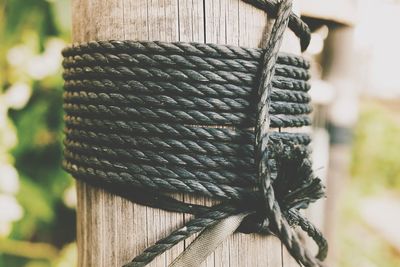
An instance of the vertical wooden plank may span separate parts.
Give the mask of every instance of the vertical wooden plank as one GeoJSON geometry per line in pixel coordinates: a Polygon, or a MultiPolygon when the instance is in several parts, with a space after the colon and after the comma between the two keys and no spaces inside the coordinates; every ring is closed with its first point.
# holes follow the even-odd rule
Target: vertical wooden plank
{"type": "MultiPolygon", "coordinates": [[[[183,0],[179,0],[178,3],[179,32],[179,41],[186,42],[198,42],[202,43],[205,42],[204,19],[204,5],[203,1],[189,0],[190,1],[183,0]]],[[[208,201],[204,198],[194,197],[190,195],[184,194],[183,199],[187,202],[205,205],[204,204],[208,201]]],[[[185,248],[194,240],[196,235],[185,240],[183,244],[185,248]]],[[[184,222],[188,222],[192,217],[191,215],[185,214],[183,218],[184,222]]],[[[208,258],[206,262],[202,266],[208,266],[212,263],[213,259],[208,258]]]]}
{"type": "Polygon", "coordinates": [[[242,0],[230,0],[232,1],[227,1],[226,6],[226,28],[227,34],[226,39],[226,43],[232,45],[238,46],[240,45],[239,32],[239,4],[242,0]]]}
{"type": "MultiPolygon", "coordinates": [[[[77,203],[77,210],[80,212],[77,212],[77,226],[77,250],[80,251],[86,251],[87,249],[87,241],[86,236],[87,238],[86,232],[85,225],[87,225],[87,216],[82,215],[87,213],[86,205],[87,201],[86,198],[87,196],[85,188],[86,185],[83,183],[77,182],[77,199],[79,200],[77,203]]],[[[87,261],[86,257],[86,253],[78,253],[78,266],[84,266],[83,264],[87,261]]]]}
{"type": "MultiPolygon", "coordinates": [[[[206,34],[205,30],[204,17],[206,8],[203,1],[191,1],[179,0],[179,34],[180,32],[179,40],[186,42],[206,42],[205,36],[206,34]]],[[[186,202],[194,203],[204,205],[210,205],[213,203],[211,201],[205,198],[197,197],[185,194],[184,198],[186,202]]],[[[210,266],[210,267],[214,266],[214,254],[211,254],[201,266],[207,267],[210,266]]],[[[185,249],[194,239],[197,235],[189,238],[184,242],[185,249]]],[[[184,215],[184,220],[185,222],[189,221],[192,217],[191,215],[184,215]]]]}
{"type": "MultiPolygon", "coordinates": [[[[79,266],[121,266],[159,238],[164,236],[182,221],[176,218],[183,215],[168,216],[157,210],[148,211],[148,208],[132,203],[124,199],[112,195],[101,189],[94,188],[78,181],[78,238],[79,256],[79,266]],[[168,226],[165,219],[168,217],[168,226]]],[[[148,0],[140,0],[84,1],[73,1],[74,41],[78,42],[92,40],[124,39],[149,40],[150,30],[148,19],[148,0]]],[[[157,27],[162,27],[164,36],[153,36],[161,41],[166,35],[171,39],[177,37],[171,37],[172,33],[177,31],[177,25],[168,27],[167,22],[161,22],[151,28],[154,35],[157,27]]],[[[163,266],[167,264],[165,260],[166,256],[162,255],[152,266],[163,266]]],[[[162,4],[152,2],[157,6],[162,4]]],[[[165,13],[159,16],[166,17],[165,13]]],[[[182,245],[180,250],[177,254],[183,250],[182,245]]],[[[165,8],[160,8],[163,12],[165,8]]]]}
{"type": "Polygon", "coordinates": [[[204,5],[203,1],[191,0],[178,0],[179,28],[179,41],[186,42],[201,42],[199,43],[205,42],[204,29],[204,5]]]}
{"type": "MultiPolygon", "coordinates": [[[[239,45],[238,15],[239,1],[241,0],[225,0],[215,1],[205,0],[205,6],[209,13],[206,17],[206,43],[214,43],[235,45],[239,45]]],[[[218,247],[214,253],[214,266],[239,266],[237,259],[240,251],[237,240],[237,236],[236,234],[227,240],[219,247],[218,247]]]]}
{"type": "MultiPolygon", "coordinates": [[[[149,236],[147,234],[148,225],[147,216],[147,208],[143,206],[134,204],[127,200],[117,197],[114,198],[120,199],[120,206],[116,207],[118,219],[117,230],[117,234],[119,238],[119,246],[113,249],[119,251],[118,265],[114,266],[120,266],[132,259],[133,255],[137,255],[143,251],[148,245],[149,236]]],[[[148,0],[123,0],[123,14],[122,12],[123,23],[124,39],[141,40],[149,40],[148,4],[148,0]]]]}
{"type": "MultiPolygon", "coordinates": [[[[205,42],[207,43],[226,44],[226,39],[228,34],[226,27],[226,5],[228,0],[204,0],[204,19],[205,29],[204,27],[205,42]]],[[[213,252],[202,265],[202,267],[222,266],[223,265],[229,266],[229,254],[223,252],[230,248],[229,247],[230,240],[228,239],[213,252]]],[[[213,203],[205,199],[204,203],[209,205],[213,203]]]]}
{"type": "Polygon", "coordinates": [[[124,7],[122,17],[123,15],[124,27],[123,26],[124,34],[124,39],[139,40],[149,40],[149,33],[148,12],[148,0],[141,0],[137,1],[133,0],[123,0],[124,7]]]}
{"type": "MultiPolygon", "coordinates": [[[[179,41],[179,33],[178,0],[148,0],[148,18],[149,40],[158,40],[171,42],[174,41],[179,41]]],[[[164,237],[183,224],[183,214],[170,213],[159,209],[148,208],[146,208],[147,226],[147,231],[146,235],[151,238],[148,239],[148,245],[152,245],[158,240],[164,237]]],[[[168,251],[163,255],[158,256],[152,264],[155,266],[167,266],[184,249],[183,242],[168,251]]]]}
{"type": "MultiPolygon", "coordinates": [[[[78,212],[77,216],[79,232],[78,233],[78,246],[80,251],[90,251],[90,253],[79,253],[79,257],[78,261],[80,266],[89,266],[95,264],[102,266],[118,266],[118,250],[108,249],[117,246],[119,236],[117,232],[117,216],[115,207],[120,206],[121,199],[113,196],[103,190],[94,190],[89,186],[79,182],[77,183],[79,200],[78,203],[78,212]]],[[[76,42],[97,39],[124,39],[124,31],[114,29],[123,29],[123,10],[122,1],[113,2],[103,1],[99,2],[89,1],[73,1],[73,37],[76,42]],[[86,21],[80,18],[86,18],[86,21]]]]}
{"type": "Polygon", "coordinates": [[[239,44],[240,46],[251,47],[262,47],[262,40],[266,31],[267,16],[266,13],[254,7],[247,4],[242,1],[239,1],[238,16],[238,20],[239,34],[238,32],[239,44]]]}

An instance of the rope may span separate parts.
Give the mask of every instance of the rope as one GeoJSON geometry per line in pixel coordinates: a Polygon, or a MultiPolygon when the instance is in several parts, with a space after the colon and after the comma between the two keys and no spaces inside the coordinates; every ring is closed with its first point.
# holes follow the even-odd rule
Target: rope
{"type": "Polygon", "coordinates": [[[283,34],[287,26],[290,17],[292,4],[291,0],[282,0],[277,11],[277,17],[271,32],[265,52],[263,62],[264,64],[258,89],[258,93],[260,100],[258,103],[258,115],[255,134],[256,158],[258,161],[258,170],[259,186],[264,198],[264,206],[266,210],[266,217],[272,224],[278,237],[282,240],[289,252],[301,263],[306,266],[319,266],[318,262],[307,250],[303,248],[297,235],[293,232],[284,216],[282,214],[280,206],[276,199],[274,190],[272,185],[273,179],[271,172],[274,172],[268,164],[268,162],[271,157],[271,153],[268,149],[270,121],[269,108],[271,106],[269,97],[271,89],[270,85],[274,72],[280,46],[283,38],[283,34]]]}
{"type": "Polygon", "coordinates": [[[244,0],[276,17],[266,48],[246,48],[213,44],[152,42],[148,41],[96,41],[71,45],[63,50],[65,87],[64,102],[66,128],[64,168],[76,178],[114,193],[140,204],[169,211],[194,214],[194,219],[147,249],[125,266],[144,266],[177,243],[196,233],[203,232],[176,261],[175,266],[197,265],[220,243],[235,230],[244,233],[273,233],[280,238],[294,258],[304,266],[321,266],[321,262],[326,256],[327,244],[321,233],[299,212],[323,196],[323,186],[313,173],[308,146],[311,140],[308,134],[281,132],[281,128],[310,126],[309,114],[312,110],[308,93],[309,63],[301,57],[279,52],[283,33],[287,26],[300,37],[302,48],[306,48],[309,41],[309,31],[306,25],[291,12],[291,0],[284,0],[278,3],[270,1],[244,0]],[[170,192],[195,194],[220,200],[220,204],[210,207],[185,203],[168,196],[170,192]],[[303,247],[297,234],[293,229],[297,225],[314,240],[320,249],[316,257],[303,247]]]}

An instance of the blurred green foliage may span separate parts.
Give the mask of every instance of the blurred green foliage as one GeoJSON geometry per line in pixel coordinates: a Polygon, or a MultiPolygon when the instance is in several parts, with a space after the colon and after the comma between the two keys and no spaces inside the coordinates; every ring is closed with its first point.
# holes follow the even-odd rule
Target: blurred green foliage
{"type": "Polygon", "coordinates": [[[400,266],[400,258],[398,252],[378,233],[367,224],[360,213],[360,206],[365,197],[365,193],[359,191],[358,184],[354,184],[350,181],[348,184],[343,197],[340,201],[341,213],[341,217],[340,224],[338,228],[339,242],[337,247],[338,261],[338,266],[343,267],[396,267],[400,266]]]}
{"type": "Polygon", "coordinates": [[[0,236],[0,266],[9,267],[25,266],[29,267],[62,266],[73,266],[76,259],[75,245],[70,245],[75,239],[75,211],[67,206],[65,199],[66,190],[72,186],[72,179],[61,169],[62,151],[62,85],[60,48],[69,40],[70,34],[69,8],[70,0],[11,0],[7,1],[1,0],[0,5],[0,94],[6,95],[15,84],[22,84],[30,88],[29,102],[22,108],[10,108],[7,112],[8,118],[16,134],[18,142],[6,156],[18,172],[19,187],[16,198],[23,211],[22,218],[13,223],[11,231],[5,236],[0,236]]]}
{"type": "Polygon", "coordinates": [[[348,267],[358,266],[395,267],[400,266],[400,259],[398,250],[377,230],[373,228],[362,213],[365,201],[371,198],[382,199],[392,195],[392,201],[398,201],[400,194],[400,156],[399,152],[400,144],[400,111],[399,100],[383,101],[364,99],[361,106],[360,115],[356,128],[352,148],[352,158],[350,168],[350,179],[346,180],[341,191],[342,196],[339,200],[340,214],[340,219],[338,227],[338,234],[339,238],[337,249],[339,266],[348,267]]]}
{"type": "Polygon", "coordinates": [[[385,103],[374,101],[366,101],[362,107],[360,117],[355,132],[351,169],[351,175],[358,186],[365,194],[377,193],[383,190],[400,190],[400,166],[399,162],[400,158],[399,150],[400,146],[400,109],[397,102],[385,103]]]}

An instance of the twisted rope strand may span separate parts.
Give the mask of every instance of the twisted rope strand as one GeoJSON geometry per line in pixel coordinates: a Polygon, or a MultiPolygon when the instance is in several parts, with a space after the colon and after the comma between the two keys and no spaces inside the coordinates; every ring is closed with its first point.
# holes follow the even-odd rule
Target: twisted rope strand
{"type": "Polygon", "coordinates": [[[328,250],[328,245],[327,241],[323,236],[320,230],[315,227],[311,222],[297,211],[296,211],[292,209],[288,211],[288,219],[291,223],[291,225],[296,225],[300,226],[302,230],[306,232],[315,242],[317,245],[319,249],[318,253],[316,257],[320,260],[324,260],[326,258],[328,250]]]}
{"type": "MultiPolygon", "coordinates": [[[[86,105],[65,103],[63,106],[68,115],[79,116],[83,116],[109,118],[120,118],[140,120],[145,120],[155,122],[165,122],[165,121],[177,123],[205,125],[227,125],[225,126],[235,125],[241,127],[249,127],[254,124],[255,117],[247,117],[246,114],[240,113],[217,112],[211,111],[203,111],[189,110],[185,111],[181,110],[168,110],[157,108],[152,109],[145,107],[137,107],[139,108],[129,107],[111,106],[90,104],[86,105]]],[[[312,120],[305,114],[296,115],[276,114],[271,116],[271,121],[272,127],[300,127],[310,125],[312,120]]]]}
{"type": "MultiPolygon", "coordinates": [[[[170,82],[146,80],[142,81],[132,80],[127,80],[121,81],[117,79],[104,79],[100,78],[94,79],[88,79],[86,78],[81,80],[77,79],[69,79],[65,81],[65,90],[72,90],[89,89],[104,92],[128,92],[144,94],[160,94],[175,95],[196,96],[200,97],[204,96],[213,97],[239,97],[248,98],[255,97],[256,93],[251,86],[239,86],[227,83],[222,84],[210,83],[204,84],[193,82],[189,83],[183,82],[178,82],[170,83],[170,82]]],[[[310,85],[305,81],[276,76],[272,82],[274,88],[278,89],[303,92],[307,92],[310,88],[310,85]]],[[[284,92],[291,93],[286,91],[284,92]]]]}
{"type": "Polygon", "coordinates": [[[258,162],[258,167],[259,187],[264,196],[266,212],[268,217],[273,224],[276,233],[283,242],[290,253],[292,255],[305,266],[319,266],[318,262],[307,250],[303,248],[300,241],[297,236],[292,230],[282,213],[279,205],[275,197],[274,190],[272,186],[273,179],[271,174],[272,170],[268,163],[271,152],[267,148],[269,140],[269,134],[270,120],[269,113],[270,101],[269,97],[271,90],[270,86],[274,71],[279,49],[283,38],[283,34],[287,26],[290,17],[292,4],[292,0],[282,0],[277,11],[277,18],[272,29],[264,55],[264,63],[258,92],[260,99],[258,107],[258,117],[256,127],[256,137],[255,141],[256,151],[256,158],[258,162]]]}
{"type": "MultiPolygon", "coordinates": [[[[174,42],[146,41],[120,40],[111,40],[109,41],[92,41],[84,43],[77,43],[65,48],[62,53],[64,57],[68,57],[82,54],[95,52],[98,53],[109,53],[114,54],[125,53],[129,55],[136,54],[141,54],[152,55],[156,54],[169,55],[174,55],[195,56],[203,58],[221,58],[239,60],[251,60],[259,62],[263,54],[263,49],[257,48],[248,48],[235,46],[212,44],[196,43],[174,42]]],[[[278,63],[293,66],[300,66],[304,68],[309,68],[310,65],[308,61],[299,56],[285,53],[281,53],[277,60],[278,63]]]]}
{"type": "MultiPolygon", "coordinates": [[[[176,109],[185,109],[210,111],[211,110],[229,112],[249,112],[253,113],[256,109],[250,102],[242,99],[219,98],[208,98],[204,99],[195,97],[171,97],[163,95],[152,96],[142,95],[136,95],[113,93],[103,93],[80,91],[73,92],[64,92],[64,100],[66,103],[89,104],[101,104],[121,106],[129,106],[133,105],[137,107],[142,106],[149,106],[157,108],[176,109]]],[[[278,100],[271,104],[271,114],[309,114],[312,110],[311,106],[307,103],[300,103],[285,101],[280,101],[278,100]]]]}
{"type": "MultiPolygon", "coordinates": [[[[107,66],[115,66],[122,65],[129,66],[152,67],[175,67],[204,70],[220,70],[246,72],[256,72],[259,67],[259,61],[257,60],[234,59],[226,58],[216,58],[193,56],[189,55],[149,54],[133,53],[135,54],[121,53],[114,54],[110,53],[95,52],[91,53],[86,53],[65,57],[63,61],[63,68],[82,66],[94,66],[98,65],[107,66]]],[[[278,68],[287,69],[289,70],[299,68],[309,69],[309,63],[300,57],[296,57],[283,53],[282,53],[278,56],[277,63],[278,68]]]]}
{"type": "Polygon", "coordinates": [[[95,155],[117,160],[121,163],[126,162],[132,162],[148,164],[153,163],[166,166],[170,165],[179,166],[183,166],[197,168],[231,169],[233,170],[240,169],[249,171],[254,170],[254,157],[238,157],[225,155],[224,157],[219,156],[196,154],[191,153],[189,154],[184,154],[172,153],[161,151],[156,152],[149,150],[129,148],[112,148],[105,146],[101,146],[73,141],[66,139],[65,144],[68,145],[69,150],[77,152],[80,154],[95,155]]]}
{"type": "MultiPolygon", "coordinates": [[[[208,83],[228,83],[236,85],[252,86],[256,82],[257,78],[256,73],[250,73],[234,71],[217,70],[213,71],[205,70],[181,69],[169,68],[160,68],[152,67],[146,68],[122,66],[97,66],[72,67],[66,68],[65,67],[63,75],[64,79],[68,79],[86,77],[102,77],[106,78],[113,77],[117,77],[120,79],[154,80],[191,82],[208,83]]],[[[306,81],[310,79],[309,74],[306,70],[294,68],[290,69],[286,68],[276,68],[275,71],[282,77],[296,79],[306,81]]]]}
{"type": "MultiPolygon", "coordinates": [[[[162,138],[155,136],[137,136],[133,137],[129,135],[118,134],[109,132],[107,133],[82,130],[67,130],[65,131],[67,140],[80,141],[90,144],[106,145],[112,148],[124,148],[128,147],[133,148],[140,148],[154,150],[189,153],[211,155],[217,155],[222,156],[226,155],[231,156],[249,156],[254,157],[254,148],[251,144],[250,140],[243,144],[227,143],[211,141],[183,139],[178,140],[170,138],[162,138]]],[[[294,143],[306,145],[311,141],[307,134],[301,135],[295,135],[294,138],[289,137],[286,140],[284,132],[282,135],[276,135],[277,142],[289,144],[294,143]]]]}
{"type": "MultiPolygon", "coordinates": [[[[250,144],[254,143],[254,130],[250,128],[212,128],[199,125],[186,125],[174,123],[152,123],[135,121],[113,120],[90,118],[81,117],[66,115],[65,118],[67,129],[72,128],[93,130],[98,131],[102,131],[106,133],[110,133],[133,134],[141,136],[145,136],[172,137],[178,139],[203,140],[223,142],[239,144],[250,144]]],[[[283,139],[286,141],[292,141],[296,143],[302,143],[307,144],[310,142],[310,138],[307,134],[299,133],[271,132],[270,138],[276,140],[283,139]]]]}
{"type": "Polygon", "coordinates": [[[198,180],[208,182],[220,182],[220,183],[234,186],[238,185],[247,186],[254,185],[255,181],[253,173],[247,173],[242,171],[216,170],[198,169],[175,166],[168,166],[168,167],[156,165],[138,164],[128,162],[117,164],[113,164],[110,160],[92,156],[80,155],[66,150],[65,153],[65,158],[77,164],[83,164],[78,161],[81,160],[86,160],[85,165],[95,167],[106,167],[116,171],[128,171],[133,175],[146,175],[150,177],[162,177],[185,180],[198,180]]]}
{"type": "Polygon", "coordinates": [[[64,155],[69,162],[64,162],[63,167],[76,177],[85,177],[91,179],[99,179],[107,181],[119,180],[119,183],[123,183],[138,188],[150,189],[155,191],[160,190],[171,192],[177,192],[193,194],[225,200],[239,200],[245,198],[250,198],[251,194],[255,194],[251,190],[240,187],[235,187],[228,185],[215,185],[215,183],[198,180],[183,180],[171,178],[159,177],[154,176],[150,177],[146,175],[136,174],[130,172],[118,170],[111,162],[93,157],[88,157],[71,153],[67,150],[64,155]],[[81,164],[80,160],[84,160],[85,162],[81,164]]]}

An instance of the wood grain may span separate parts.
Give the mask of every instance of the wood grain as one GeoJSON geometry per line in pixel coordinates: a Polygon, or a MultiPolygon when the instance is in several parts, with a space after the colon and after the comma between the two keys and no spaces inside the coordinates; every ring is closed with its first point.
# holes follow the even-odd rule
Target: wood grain
{"type": "MultiPolygon", "coordinates": [[[[72,0],[73,26],[73,42],[79,42],[93,40],[123,39],[144,40],[207,42],[255,47],[260,46],[267,19],[265,13],[238,0],[72,0]]],[[[187,215],[167,212],[138,205],[78,181],[77,186],[78,201],[77,214],[77,237],[79,256],[78,263],[79,267],[100,267],[121,266],[157,240],[183,224],[191,217],[187,215]]],[[[283,252],[280,241],[275,238],[252,235],[236,234],[226,240],[201,266],[229,266],[233,267],[256,266],[283,266],[283,252]]],[[[167,266],[190,242],[191,238],[158,257],[150,266],[167,266]]],[[[179,195],[178,198],[197,203],[212,204],[208,199],[179,195]]],[[[286,263],[289,257],[284,255],[286,263]]]]}

